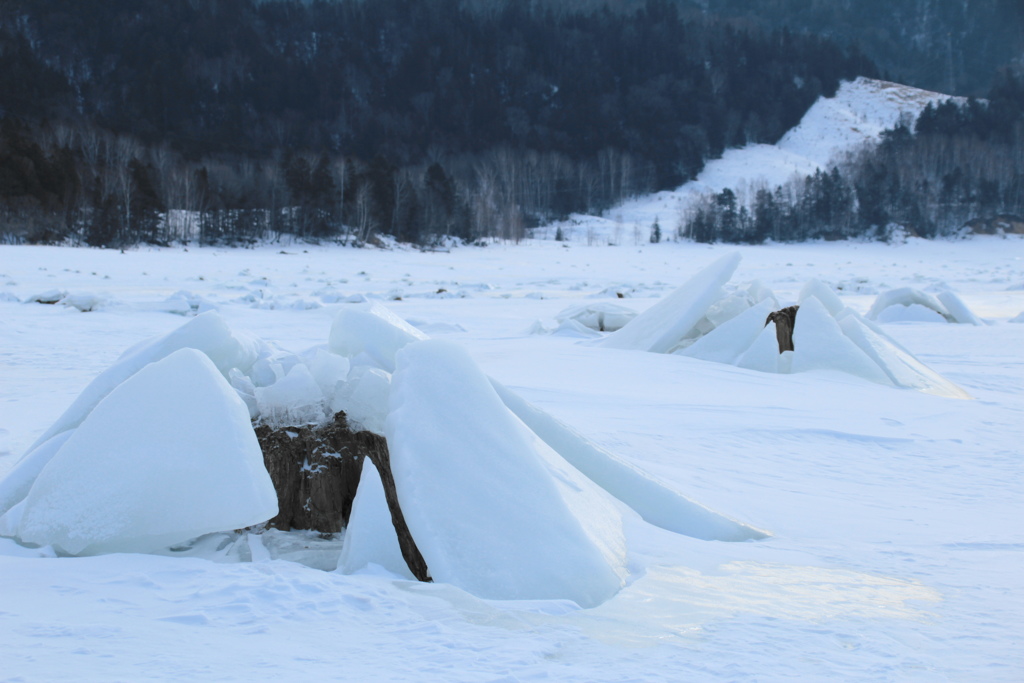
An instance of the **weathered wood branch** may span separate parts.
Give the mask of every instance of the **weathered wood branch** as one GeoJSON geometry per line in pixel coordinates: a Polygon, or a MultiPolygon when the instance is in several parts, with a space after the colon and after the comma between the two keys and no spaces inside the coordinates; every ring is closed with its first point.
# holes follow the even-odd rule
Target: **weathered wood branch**
{"type": "Polygon", "coordinates": [[[371,458],[381,477],[387,502],[403,557],[413,575],[420,581],[431,581],[426,563],[411,534],[399,503],[385,437],[366,431],[354,432],[350,429],[344,412],[338,412],[331,423],[317,427],[310,426],[273,428],[267,425],[258,425],[255,429],[264,457],[264,461],[278,496],[279,513],[267,523],[272,527],[284,530],[295,528],[331,533],[339,532],[347,526],[365,458],[371,458]]]}

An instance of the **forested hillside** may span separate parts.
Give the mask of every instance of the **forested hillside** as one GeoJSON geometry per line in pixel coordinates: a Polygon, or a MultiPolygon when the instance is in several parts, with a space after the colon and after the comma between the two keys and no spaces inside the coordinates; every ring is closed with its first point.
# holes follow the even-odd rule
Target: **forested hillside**
{"type": "Polygon", "coordinates": [[[840,79],[878,73],[858,51],[815,36],[745,27],[685,11],[669,0],[650,0],[633,12],[615,12],[585,3],[578,9],[558,3],[385,0],[306,3],[244,0],[110,0],[99,4],[66,0],[9,0],[0,6],[0,217],[9,239],[76,242],[107,246],[197,238],[207,242],[244,242],[287,233],[310,239],[340,238],[364,243],[380,232],[423,244],[444,233],[470,239],[493,235],[517,240],[529,224],[578,211],[598,211],[636,193],[677,186],[729,146],[777,140],[819,96],[833,94],[840,79]]]}
{"type": "Polygon", "coordinates": [[[715,15],[740,21],[745,25],[770,30],[786,26],[793,32],[804,32],[829,38],[840,44],[856,44],[873,59],[886,78],[916,87],[955,95],[984,97],[995,84],[997,73],[1009,65],[1024,67],[1024,3],[1019,0],[756,0],[681,0],[684,4],[697,6],[715,15]]]}
{"type": "Polygon", "coordinates": [[[881,144],[863,150],[832,168],[776,188],[760,188],[746,205],[731,188],[705,198],[691,212],[680,227],[681,236],[703,242],[736,242],[791,241],[861,237],[888,239],[908,234],[926,237],[955,235],[970,223],[973,230],[983,233],[1024,227],[1024,79],[1006,71],[986,100],[949,101],[926,107],[916,121],[907,122],[884,134],[881,144]]]}

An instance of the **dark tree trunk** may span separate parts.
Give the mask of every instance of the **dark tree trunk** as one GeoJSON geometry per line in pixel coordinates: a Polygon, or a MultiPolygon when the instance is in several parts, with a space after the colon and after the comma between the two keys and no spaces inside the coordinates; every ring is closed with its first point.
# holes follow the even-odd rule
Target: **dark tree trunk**
{"type": "Polygon", "coordinates": [[[431,581],[426,564],[413,539],[400,508],[391,469],[389,451],[384,437],[367,431],[354,432],[349,428],[345,414],[339,411],[330,423],[317,427],[286,427],[274,429],[264,424],[254,428],[263,453],[265,464],[278,496],[279,513],[267,523],[272,527],[284,530],[295,528],[331,533],[339,532],[347,526],[365,458],[369,457],[380,473],[387,502],[403,556],[413,575],[421,581],[431,581]]]}
{"type": "Polygon", "coordinates": [[[795,325],[795,320],[799,305],[794,305],[773,312],[769,314],[764,325],[774,322],[776,326],[776,333],[780,353],[794,350],[793,339],[793,332],[795,325]]]}

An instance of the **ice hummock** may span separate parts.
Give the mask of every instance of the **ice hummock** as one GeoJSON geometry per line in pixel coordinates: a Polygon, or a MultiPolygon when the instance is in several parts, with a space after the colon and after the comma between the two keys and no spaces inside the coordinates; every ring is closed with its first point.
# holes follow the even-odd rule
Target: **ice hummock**
{"type": "MultiPolygon", "coordinates": [[[[738,253],[717,260],[660,302],[599,343],[613,348],[668,352],[763,372],[783,373],[828,370],[844,372],[878,384],[901,387],[947,397],[970,398],[966,392],[927,367],[872,322],[846,307],[832,289],[814,278],[806,283],[799,294],[800,307],[793,330],[794,351],[779,352],[774,323],[764,320],[778,302],[774,295],[756,283],[744,290],[727,293],[724,287],[739,263],[738,253]]],[[[916,307],[941,321],[982,323],[953,292],[943,291],[938,297],[907,287],[880,295],[868,315],[869,319],[897,309],[912,313],[916,307]]]]}
{"type": "Polygon", "coordinates": [[[599,345],[616,349],[633,349],[662,353],[671,352],[705,314],[710,306],[723,295],[723,287],[730,279],[741,261],[740,253],[732,253],[720,258],[696,274],[685,284],[636,317],[620,329],[607,336],[599,345]]]}
{"type": "Polygon", "coordinates": [[[22,502],[7,514],[18,514],[17,536],[23,543],[52,546],[71,555],[87,555],[116,552],[149,552],[211,532],[239,528],[263,522],[277,513],[277,498],[249,420],[247,408],[206,354],[193,349],[181,349],[140,370],[104,396],[44,466],[22,502]]]}
{"type": "Polygon", "coordinates": [[[568,465],[507,409],[488,381],[463,349],[449,342],[432,340],[410,344],[398,354],[398,367],[393,377],[387,436],[399,501],[411,532],[435,580],[453,584],[481,597],[499,599],[568,599],[588,608],[612,597],[623,586],[626,559],[621,513],[612,497],[568,465]]]}
{"type": "Polygon", "coordinates": [[[903,287],[884,292],[878,295],[866,316],[870,320],[876,320],[880,322],[944,322],[977,325],[984,324],[955,293],[947,289],[940,291],[935,295],[910,287],[903,287]]]}

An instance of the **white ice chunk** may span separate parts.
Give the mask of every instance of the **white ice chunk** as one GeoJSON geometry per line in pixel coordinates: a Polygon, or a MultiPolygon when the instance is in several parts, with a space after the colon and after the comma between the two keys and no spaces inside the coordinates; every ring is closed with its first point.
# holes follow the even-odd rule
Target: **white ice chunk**
{"type": "Polygon", "coordinates": [[[602,337],[601,333],[595,329],[586,325],[575,319],[568,319],[562,321],[550,334],[557,336],[582,339],[592,339],[602,337]]]}
{"type": "Polygon", "coordinates": [[[852,341],[845,336],[838,323],[816,297],[808,297],[801,306],[796,317],[793,334],[794,348],[791,371],[795,373],[813,370],[837,370],[878,383],[891,386],[892,382],[886,373],[852,341]]]}
{"type": "Polygon", "coordinates": [[[307,367],[302,364],[296,364],[284,377],[268,387],[255,387],[255,395],[260,416],[266,422],[276,425],[292,425],[313,424],[322,422],[326,415],[324,410],[325,404],[323,393],[307,367]]]}
{"type": "Polygon", "coordinates": [[[610,453],[601,449],[549,414],[537,408],[492,379],[492,385],[505,405],[541,439],[564,459],[592,481],[640,514],[647,522],[671,531],[703,540],[740,541],[764,538],[766,533],[733,520],[712,511],[661,484],[647,474],[620,460],[610,453]]]}
{"type": "Polygon", "coordinates": [[[403,320],[380,303],[375,302],[367,307],[351,308],[343,309],[335,319],[332,325],[329,338],[329,347],[332,352],[349,358],[365,353],[372,357],[378,366],[389,373],[394,371],[395,363],[395,354],[404,346],[414,341],[426,339],[426,335],[403,320]]]}
{"type": "Polygon", "coordinates": [[[389,399],[391,388],[391,376],[378,368],[361,364],[353,368],[349,374],[347,381],[339,386],[331,405],[332,414],[343,410],[350,422],[362,429],[383,435],[385,431],[385,423],[389,408],[389,399]]]}
{"type": "Polygon", "coordinates": [[[308,363],[308,367],[326,399],[331,401],[336,391],[338,383],[344,381],[350,370],[351,365],[349,359],[322,349],[316,349],[312,357],[308,363]]]}
{"type": "Polygon", "coordinates": [[[228,374],[228,380],[231,385],[236,391],[248,408],[251,419],[255,419],[259,414],[258,403],[256,397],[256,389],[251,379],[236,368],[232,368],[228,374]]]}
{"type": "Polygon", "coordinates": [[[896,386],[908,388],[936,395],[957,398],[971,398],[965,391],[926,366],[910,354],[892,344],[884,337],[876,333],[855,315],[849,315],[840,320],[840,325],[845,335],[878,364],[896,386]]]}
{"type": "Polygon", "coordinates": [[[954,292],[948,290],[937,293],[936,298],[944,305],[955,322],[960,324],[983,325],[983,323],[954,292]]]}
{"type": "Polygon", "coordinates": [[[38,475],[27,497],[17,536],[25,543],[53,546],[68,554],[94,554],[114,552],[148,552],[212,532],[239,528],[265,521],[277,513],[276,496],[245,406],[207,356],[193,349],[182,349],[140,370],[102,399],[38,475]]]}
{"type": "Polygon", "coordinates": [[[157,361],[182,348],[195,348],[208,356],[220,372],[225,375],[234,367],[246,371],[258,357],[259,340],[243,335],[234,335],[216,312],[208,312],[197,316],[165,336],[145,341],[132,347],[121,356],[116,363],[96,377],[82,392],[58,420],[33,444],[32,449],[60,432],[77,427],[103,397],[128,378],[150,363],[157,361]]]}
{"type": "Polygon", "coordinates": [[[14,466],[0,482],[0,515],[2,515],[25,498],[38,475],[55,455],[74,430],[68,430],[53,437],[26,453],[14,466]]]}
{"type": "Polygon", "coordinates": [[[775,322],[771,322],[764,327],[750,346],[736,361],[737,366],[747,369],[773,373],[780,372],[779,359],[780,355],[775,322]]]}
{"type": "Polygon", "coordinates": [[[83,312],[90,312],[98,309],[102,305],[103,300],[99,295],[83,292],[82,293],[70,294],[59,301],[62,305],[75,308],[83,312]]]}
{"type": "Polygon", "coordinates": [[[723,287],[733,275],[741,259],[737,252],[722,257],[698,273],[685,284],[639,315],[624,327],[600,341],[599,345],[616,349],[631,349],[665,353],[674,348],[704,315],[710,305],[723,295],[723,287]]]}
{"type": "Polygon", "coordinates": [[[348,526],[345,535],[337,571],[348,574],[358,571],[370,564],[376,564],[394,574],[415,580],[402,555],[397,536],[386,500],[384,488],[378,470],[368,458],[364,460],[356,496],[353,502],[348,526]]]}
{"type": "Polygon", "coordinates": [[[803,304],[808,297],[815,297],[821,302],[830,315],[835,317],[844,309],[844,305],[836,293],[827,285],[816,279],[811,279],[804,286],[798,296],[798,303],[803,304]]]}
{"type": "Polygon", "coordinates": [[[570,467],[506,408],[486,378],[462,349],[446,341],[425,341],[406,347],[399,355],[393,382],[387,437],[399,500],[408,525],[434,579],[456,585],[480,597],[499,599],[568,599],[588,608],[613,596],[624,583],[625,547],[620,513],[612,498],[570,467]]]}
{"type": "Polygon", "coordinates": [[[904,287],[880,293],[866,315],[867,319],[872,320],[879,319],[880,314],[889,307],[899,305],[909,307],[914,304],[933,310],[949,322],[955,321],[945,306],[936,297],[917,289],[909,287],[904,287]]]}
{"type": "Polygon", "coordinates": [[[606,332],[612,332],[621,328],[637,316],[636,312],[630,308],[609,302],[594,302],[571,306],[565,309],[555,317],[558,322],[573,320],[591,329],[606,332]]]}
{"type": "Polygon", "coordinates": [[[30,296],[25,299],[25,303],[55,304],[67,296],[66,290],[52,289],[30,296]]]}
{"type": "Polygon", "coordinates": [[[745,292],[738,292],[721,297],[709,306],[704,316],[714,329],[719,327],[751,308],[754,303],[745,292]]]}
{"type": "Polygon", "coordinates": [[[876,320],[880,323],[915,322],[948,323],[947,319],[933,309],[916,303],[908,305],[896,304],[888,307],[877,313],[876,320]]]}
{"type": "MultiPolygon", "coordinates": [[[[722,363],[735,364],[755,342],[765,328],[765,320],[774,309],[774,301],[766,300],[749,308],[698,339],[691,345],[675,352],[681,355],[722,363]]],[[[775,350],[777,355],[777,343],[775,350]]]]}

